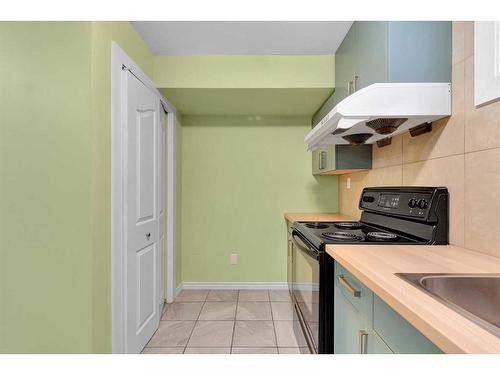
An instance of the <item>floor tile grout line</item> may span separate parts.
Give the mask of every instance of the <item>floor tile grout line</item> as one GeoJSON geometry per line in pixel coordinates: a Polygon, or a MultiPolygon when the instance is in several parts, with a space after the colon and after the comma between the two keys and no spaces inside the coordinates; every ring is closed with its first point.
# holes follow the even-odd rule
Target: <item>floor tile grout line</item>
{"type": "Polygon", "coordinates": [[[186,351],[194,331],[197,325],[200,316],[204,306],[205,306],[207,295],[208,297],[208,291],[205,297],[205,299],[202,303],[202,305],[197,318],[194,322],[194,324],[187,341],[183,351],[183,354],[185,354],[185,350],[186,351]]]}
{"type": "MultiPolygon", "coordinates": [[[[279,354],[278,347],[278,343],[276,329],[274,317],[272,306],[271,300],[269,303],[270,305],[271,314],[273,329],[275,340],[277,353],[279,354]]],[[[269,299],[270,297],[270,292],[268,291],[269,299]]]]}
{"type": "Polygon", "coordinates": [[[230,347],[230,354],[234,354],[231,352],[233,351],[233,347],[236,324],[236,318],[238,310],[239,302],[240,290],[238,290],[238,294],[236,300],[235,316],[234,317],[233,328],[231,340],[230,347]]]}

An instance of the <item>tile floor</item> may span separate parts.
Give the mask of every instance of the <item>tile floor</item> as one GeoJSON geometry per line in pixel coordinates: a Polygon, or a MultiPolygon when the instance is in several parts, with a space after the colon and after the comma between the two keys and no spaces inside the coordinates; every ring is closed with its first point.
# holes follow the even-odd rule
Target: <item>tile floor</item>
{"type": "Polygon", "coordinates": [[[285,354],[305,354],[309,351],[289,295],[288,290],[183,290],[173,303],[166,305],[161,319],[160,326],[143,351],[146,354],[285,354]]]}

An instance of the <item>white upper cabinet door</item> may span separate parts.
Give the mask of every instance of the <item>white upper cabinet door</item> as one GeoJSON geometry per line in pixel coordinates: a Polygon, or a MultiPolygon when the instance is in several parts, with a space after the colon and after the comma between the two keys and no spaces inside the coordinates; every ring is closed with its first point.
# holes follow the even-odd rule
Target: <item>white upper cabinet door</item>
{"type": "Polygon", "coordinates": [[[159,117],[159,98],[135,77],[131,73],[127,73],[126,86],[126,138],[125,193],[126,237],[126,304],[127,308],[126,329],[126,353],[139,353],[158,327],[160,316],[158,305],[158,289],[159,253],[162,247],[159,243],[159,152],[159,139],[161,131],[159,117]]]}
{"type": "Polygon", "coordinates": [[[476,106],[488,103],[500,99],[500,21],[476,21],[474,25],[474,102],[476,106]]]}

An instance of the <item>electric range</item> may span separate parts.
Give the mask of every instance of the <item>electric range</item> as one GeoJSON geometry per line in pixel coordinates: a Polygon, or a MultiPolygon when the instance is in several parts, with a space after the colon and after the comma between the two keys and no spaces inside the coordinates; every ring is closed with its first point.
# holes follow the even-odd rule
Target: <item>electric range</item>
{"type": "Polygon", "coordinates": [[[383,245],[405,244],[409,245],[418,244],[439,245],[448,243],[448,190],[443,187],[378,187],[380,188],[364,188],[359,201],[359,207],[362,212],[360,221],[312,222],[296,222],[293,227],[292,274],[291,293],[293,297],[295,308],[309,347],[312,353],[334,353],[333,333],[334,269],[334,260],[325,251],[326,245],[343,244],[383,245]]]}

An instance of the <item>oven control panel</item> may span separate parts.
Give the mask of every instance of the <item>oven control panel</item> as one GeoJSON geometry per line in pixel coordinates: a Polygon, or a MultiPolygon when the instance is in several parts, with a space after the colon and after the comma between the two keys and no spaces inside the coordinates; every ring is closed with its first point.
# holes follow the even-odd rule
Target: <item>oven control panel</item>
{"type": "Polygon", "coordinates": [[[362,194],[359,205],[361,210],[374,211],[393,215],[406,216],[417,218],[424,218],[426,217],[432,201],[433,193],[428,191],[418,190],[405,190],[405,191],[369,189],[365,189],[362,194]]]}

